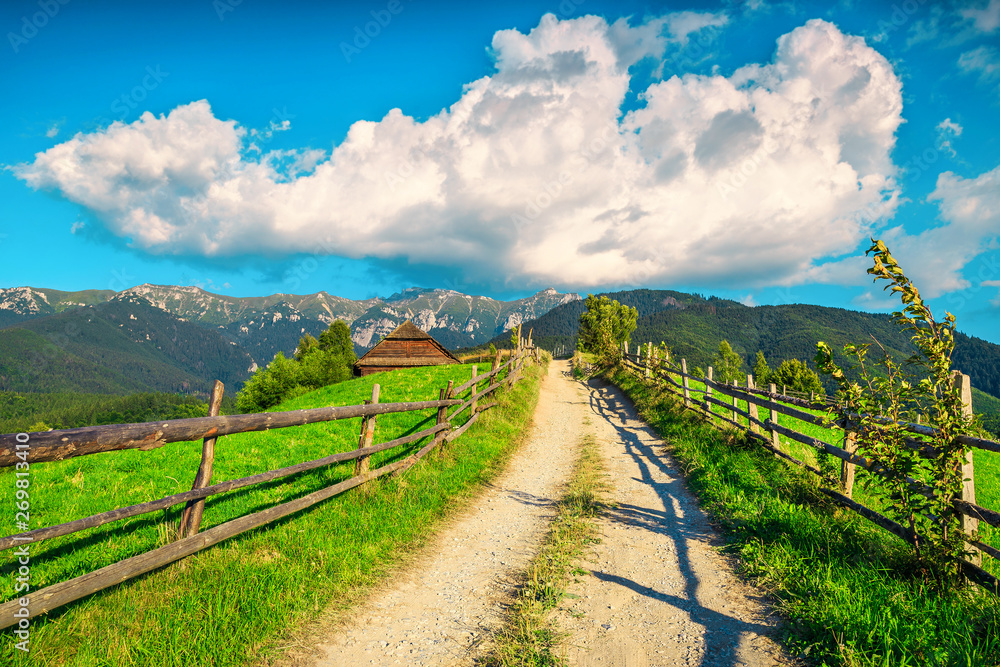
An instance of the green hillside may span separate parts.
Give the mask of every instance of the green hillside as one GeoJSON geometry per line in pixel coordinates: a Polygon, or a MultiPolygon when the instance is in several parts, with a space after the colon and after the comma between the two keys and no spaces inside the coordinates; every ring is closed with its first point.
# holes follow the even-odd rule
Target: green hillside
{"type": "Polygon", "coordinates": [[[202,416],[208,415],[208,404],[195,397],[164,393],[141,393],[122,396],[91,393],[67,392],[45,393],[0,391],[0,433],[34,432],[40,421],[46,428],[61,429],[107,424],[134,423],[202,416]]]}
{"type": "MultiPolygon", "coordinates": [[[[0,659],[10,665],[59,664],[125,666],[198,665],[235,666],[269,664],[287,648],[290,633],[330,611],[338,611],[376,589],[450,517],[495,476],[522,439],[534,411],[542,369],[532,364],[525,369],[524,380],[498,392],[500,405],[483,413],[476,423],[441,454],[428,456],[400,477],[384,477],[263,528],[244,533],[198,554],[31,621],[31,656],[15,651],[13,630],[0,631],[0,659]]],[[[146,452],[131,449],[32,465],[32,527],[55,524],[189,489],[201,457],[201,442],[171,444],[146,452]]],[[[38,588],[73,577],[166,543],[183,506],[31,545],[32,586],[38,588]]],[[[246,476],[357,448],[360,418],[226,436],[218,440],[213,482],[246,476]]],[[[451,379],[457,385],[471,377],[470,365],[446,365],[378,373],[320,389],[277,406],[278,411],[360,403],[371,396],[373,382],[380,383],[382,402],[428,400],[451,379]]],[[[285,479],[213,497],[206,504],[203,529],[305,495],[354,475],[354,462],[316,469],[285,479]]],[[[432,425],[436,410],[379,415],[374,441],[382,442],[432,425]]],[[[422,442],[371,456],[372,469],[404,457],[426,444],[422,442]]],[[[0,484],[0,501],[14,503],[14,483],[0,484]]],[[[4,600],[15,596],[13,578],[2,582],[4,600]]],[[[17,556],[9,550],[0,556],[7,569],[17,556]]],[[[10,467],[0,472],[10,482],[15,471],[10,467]]]]}
{"type": "Polygon", "coordinates": [[[155,391],[174,392],[207,392],[216,378],[234,389],[247,378],[253,361],[248,353],[216,332],[178,319],[140,299],[132,301],[116,301],[66,310],[60,313],[36,318],[0,330],[0,391],[126,393],[155,391]]]}
{"type": "MultiPolygon", "coordinates": [[[[846,361],[839,353],[845,343],[874,343],[873,336],[900,362],[915,352],[908,335],[900,331],[889,314],[863,312],[805,304],[749,307],[734,301],[664,290],[642,290],[605,293],[610,298],[637,309],[639,316],[637,327],[631,338],[633,349],[647,342],[666,343],[674,357],[686,359],[690,368],[710,366],[721,340],[727,340],[744,361],[743,372],[751,373],[757,351],[762,351],[771,367],[776,368],[784,359],[800,359],[812,367],[816,343],[821,340],[830,344],[842,363],[846,361]]],[[[972,386],[984,393],[976,394],[973,403],[976,412],[983,414],[985,427],[1000,433],[1000,399],[992,398],[1000,395],[1000,346],[958,333],[952,366],[971,376],[972,386]]],[[[564,304],[536,319],[523,323],[524,330],[532,329],[535,343],[548,350],[561,346],[573,349],[585,303],[581,301],[564,304]]],[[[509,344],[509,335],[495,337],[493,342],[499,346],[509,344]]],[[[823,377],[828,391],[835,391],[833,384],[823,377]]]]}
{"type": "MultiPolygon", "coordinates": [[[[701,306],[716,310],[723,310],[734,307],[744,308],[740,303],[730,300],[666,290],[637,289],[635,290],[601,293],[606,296],[623,304],[637,309],[640,320],[659,312],[701,306]]],[[[579,300],[557,306],[542,316],[522,323],[525,336],[531,328],[534,342],[545,349],[552,349],[558,345],[570,348],[574,347],[579,323],[579,318],[585,309],[585,301],[579,300]]],[[[489,342],[498,346],[508,344],[510,336],[505,333],[497,336],[489,342]]]]}

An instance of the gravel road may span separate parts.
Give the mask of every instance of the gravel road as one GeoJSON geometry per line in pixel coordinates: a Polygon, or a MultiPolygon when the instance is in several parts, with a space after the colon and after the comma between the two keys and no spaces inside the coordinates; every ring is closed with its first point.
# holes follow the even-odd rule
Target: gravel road
{"type": "Polygon", "coordinates": [[[571,587],[571,595],[555,613],[558,624],[570,634],[566,651],[570,664],[633,667],[650,665],[759,666],[793,664],[770,637],[776,624],[760,595],[732,574],[731,563],[717,551],[719,540],[679,473],[661,451],[662,443],[617,389],[592,380],[588,387],[570,378],[568,362],[553,362],[543,382],[531,434],[501,478],[432,541],[406,577],[372,598],[318,645],[312,665],[472,665],[501,618],[502,604],[541,543],[558,498],[575,462],[577,445],[585,432],[593,432],[599,443],[609,477],[611,509],[600,520],[601,543],[594,546],[580,565],[586,572],[571,587]]]}
{"type": "Polygon", "coordinates": [[[508,468],[480,498],[427,546],[426,554],[403,582],[373,598],[337,632],[318,647],[322,656],[312,664],[319,666],[388,665],[470,665],[483,637],[499,623],[502,603],[540,545],[555,511],[555,503],[571,472],[588,407],[582,386],[566,377],[566,362],[551,363],[542,384],[530,436],[513,458],[508,468]]]}
{"type": "Polygon", "coordinates": [[[761,595],[732,574],[732,563],[716,549],[722,543],[670,459],[662,453],[663,442],[637,415],[633,405],[617,388],[592,379],[588,390],[589,410],[608,475],[610,509],[599,521],[601,540],[581,565],[587,572],[573,586],[556,616],[560,627],[571,634],[567,656],[571,665],[592,666],[696,665],[718,667],[781,665],[794,664],[771,638],[778,620],[769,614],[761,595]]]}

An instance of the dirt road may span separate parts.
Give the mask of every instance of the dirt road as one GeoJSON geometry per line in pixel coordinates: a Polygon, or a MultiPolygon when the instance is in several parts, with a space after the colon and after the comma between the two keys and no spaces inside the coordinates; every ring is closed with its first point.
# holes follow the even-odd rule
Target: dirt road
{"type": "Polygon", "coordinates": [[[587,386],[571,379],[567,362],[554,362],[543,381],[531,436],[499,480],[431,543],[406,580],[375,596],[322,644],[313,665],[471,665],[483,648],[482,640],[499,622],[503,602],[542,541],[562,486],[569,476],[584,428],[596,435],[609,476],[611,508],[600,520],[601,541],[580,565],[590,573],[581,576],[556,614],[559,625],[571,634],[566,648],[570,664],[635,667],[650,665],[759,666],[792,664],[768,636],[776,622],[756,593],[731,573],[731,564],[716,551],[718,539],[681,477],[661,452],[662,443],[617,390],[594,381],[587,386]]]}
{"type": "Polygon", "coordinates": [[[608,498],[614,505],[600,520],[601,542],[580,566],[590,574],[579,577],[557,615],[560,626],[571,634],[568,651],[569,664],[638,667],[648,665],[757,666],[793,664],[770,637],[777,620],[769,615],[761,597],[732,574],[731,563],[716,550],[720,541],[677,470],[662,453],[663,442],[636,414],[633,406],[617,388],[591,380],[588,395],[595,435],[604,457],[610,488],[608,498]]]}
{"type": "Polygon", "coordinates": [[[470,665],[482,637],[499,623],[502,602],[512,588],[518,572],[524,570],[539,547],[555,511],[554,505],[571,471],[588,406],[582,386],[565,377],[566,363],[553,363],[542,383],[531,434],[505,472],[471,507],[427,547],[426,554],[404,583],[377,595],[347,622],[344,627],[319,647],[323,655],[313,663],[318,666],[389,665],[470,665]]]}

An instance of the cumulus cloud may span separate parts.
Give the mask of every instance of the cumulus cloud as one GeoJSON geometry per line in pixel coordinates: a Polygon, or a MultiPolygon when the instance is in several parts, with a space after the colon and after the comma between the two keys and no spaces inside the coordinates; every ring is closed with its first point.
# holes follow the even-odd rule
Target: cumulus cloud
{"type": "MultiPolygon", "coordinates": [[[[964,178],[947,171],[939,175],[935,189],[926,199],[938,205],[941,224],[912,235],[902,225],[883,230],[880,236],[900,263],[907,275],[918,287],[925,298],[934,298],[946,293],[971,287],[971,282],[963,276],[963,270],[976,257],[989,250],[997,248],[1000,237],[1000,166],[975,178],[964,178]]],[[[854,256],[817,267],[809,276],[814,282],[859,285],[868,282],[861,279],[871,262],[864,257],[854,256]]]]}
{"type": "Polygon", "coordinates": [[[1000,166],[975,178],[966,179],[949,172],[940,174],[934,191],[928,196],[928,201],[937,201],[944,224],[911,236],[898,227],[888,231],[883,238],[925,296],[932,298],[951,291],[968,288],[972,285],[962,274],[962,270],[977,256],[994,246],[1000,234],[1000,166]]]}
{"type": "Polygon", "coordinates": [[[886,59],[859,38],[843,34],[832,24],[816,19],[780,38],[772,63],[746,65],[727,77],[689,74],[653,84],[641,94],[645,106],[620,116],[630,81],[628,66],[644,57],[661,57],[666,44],[725,21],[717,15],[682,12],[632,26],[591,16],[562,21],[548,15],[528,34],[506,29],[493,37],[496,72],[470,83],[453,105],[421,123],[395,108],[379,121],[359,120],[331,151],[252,151],[255,138],[235,120],[217,118],[205,100],[69,139],[17,167],[17,175],[34,188],[53,190],[93,211],[110,231],[149,253],[229,256],[251,253],[323,252],[338,256],[379,258],[460,270],[467,281],[499,281],[518,288],[552,284],[577,287],[678,282],[729,285],[785,284],[813,277],[820,259],[850,252],[880,217],[892,215],[899,195],[890,155],[901,118],[901,84],[886,59]]]}

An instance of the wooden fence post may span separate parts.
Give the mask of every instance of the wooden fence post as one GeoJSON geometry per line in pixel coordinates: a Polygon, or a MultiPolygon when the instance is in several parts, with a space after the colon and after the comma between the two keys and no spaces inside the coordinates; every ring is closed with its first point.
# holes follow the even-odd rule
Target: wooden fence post
{"type": "MultiPolygon", "coordinates": [[[[449,380],[447,388],[441,388],[439,392],[439,397],[442,401],[451,398],[453,385],[453,381],[449,380]]],[[[436,423],[438,426],[447,422],[447,407],[442,406],[438,408],[438,411],[436,419],[436,423]]],[[[443,441],[447,432],[444,431],[440,431],[435,437],[443,441]]],[[[438,456],[443,456],[444,451],[443,442],[442,442],[438,452],[438,456]]]]}
{"type": "MultiPolygon", "coordinates": [[[[182,512],[178,530],[178,540],[196,534],[200,529],[205,503],[205,498],[189,501],[182,512]]],[[[203,439],[202,458],[191,490],[201,489],[208,485],[211,479],[214,465],[216,437],[203,439]]],[[[211,393],[208,416],[219,416],[224,390],[224,384],[217,380],[214,385],[211,393]]]]}
{"type": "MultiPolygon", "coordinates": [[[[771,434],[772,446],[777,450],[782,452],[779,435],[776,430],[771,429],[771,434]]],[[[778,424],[778,412],[774,409],[769,410],[770,419],[773,424],[778,424]]],[[[773,383],[769,383],[769,391],[772,395],[776,393],[776,385],[773,383]]]]}
{"type": "MultiPolygon", "coordinates": [[[[973,449],[969,448],[965,455],[965,460],[962,467],[963,482],[962,495],[962,500],[971,503],[976,504],[976,498],[974,476],[973,449]]],[[[960,383],[964,417],[971,420],[973,416],[970,376],[964,374],[959,371],[953,371],[953,377],[956,382],[960,383]]],[[[962,514],[962,532],[971,537],[979,528],[979,520],[962,514]]],[[[973,547],[973,554],[967,558],[970,562],[978,566],[982,566],[982,553],[973,547]]]]}
{"type": "Polygon", "coordinates": [[[649,378],[651,375],[651,365],[652,345],[650,340],[647,344],[644,373],[645,378],[649,378]]]}
{"type": "MultiPolygon", "coordinates": [[[[841,465],[841,481],[846,497],[852,498],[853,489],[855,478],[855,464],[842,460],[841,465]]],[[[857,440],[857,431],[852,429],[845,432],[844,449],[848,452],[852,454],[856,453],[858,447],[857,440]]]]}
{"type": "MultiPolygon", "coordinates": [[[[478,399],[474,397],[478,392],[478,382],[474,382],[471,388],[471,396],[472,396],[470,408],[470,417],[476,415],[478,407],[478,399]]],[[[472,365],[472,378],[477,377],[477,365],[472,365]]]]}
{"type": "MultiPolygon", "coordinates": [[[[376,423],[376,415],[362,417],[362,425],[359,438],[359,449],[371,446],[373,442],[376,423]]],[[[370,464],[368,456],[358,458],[355,462],[355,476],[368,472],[370,464]]],[[[377,404],[379,401],[380,385],[376,383],[372,387],[371,399],[365,401],[365,404],[377,404]]]]}
{"type": "Polygon", "coordinates": [[[685,408],[691,406],[688,377],[687,376],[687,370],[686,359],[681,359],[681,369],[683,374],[682,378],[683,396],[685,408]]]}
{"type": "MultiPolygon", "coordinates": [[[[735,423],[739,423],[738,419],[738,415],[736,411],[738,407],[738,398],[734,395],[732,398],[733,407],[734,409],[732,412],[732,419],[735,423]]],[[[737,388],[738,386],[738,382],[735,378],[732,382],[732,387],[737,388]]]]}
{"type": "Polygon", "coordinates": [[[624,353],[623,356],[627,359],[629,352],[628,342],[626,339],[623,344],[624,353]]]}
{"type": "Polygon", "coordinates": [[[711,384],[713,381],[713,367],[709,366],[707,369],[707,375],[706,390],[704,395],[705,399],[704,405],[707,412],[712,413],[712,405],[708,399],[712,397],[712,389],[711,384]]]}
{"type": "MultiPolygon", "coordinates": [[[[747,406],[749,415],[755,419],[759,419],[758,406],[749,400],[749,396],[748,394],[747,406]]],[[[748,374],[747,377],[747,389],[751,390],[755,388],[754,380],[752,375],[748,374]]],[[[749,427],[752,432],[759,433],[760,429],[752,420],[748,420],[749,427]]]]}

